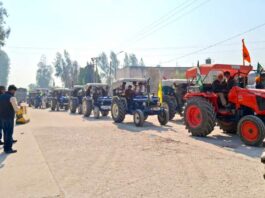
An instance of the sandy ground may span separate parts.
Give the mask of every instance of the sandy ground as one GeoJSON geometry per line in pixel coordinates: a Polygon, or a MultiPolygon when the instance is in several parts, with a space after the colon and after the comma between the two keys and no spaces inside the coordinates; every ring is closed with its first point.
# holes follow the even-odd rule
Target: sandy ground
{"type": "MultiPolygon", "coordinates": [[[[86,119],[79,115],[73,115],[63,112],[49,112],[49,110],[30,110],[31,122],[27,125],[16,127],[16,137],[19,141],[15,148],[20,149],[18,153],[7,158],[0,159],[0,182],[9,175],[3,174],[20,155],[27,143],[20,143],[29,135],[38,147],[40,158],[35,159],[43,162],[47,166],[38,171],[51,175],[46,179],[51,186],[42,184],[39,188],[31,189],[29,197],[111,197],[115,198],[122,197],[193,197],[206,198],[211,197],[265,197],[265,182],[262,177],[264,168],[259,159],[262,152],[262,148],[247,147],[242,144],[237,136],[229,136],[222,133],[218,128],[207,138],[194,138],[189,135],[182,124],[181,119],[177,117],[165,127],[160,127],[156,117],[149,117],[143,128],[138,128],[133,125],[132,117],[128,116],[123,124],[114,124],[110,116],[96,120],[92,118],[86,119]],[[41,188],[45,188],[44,194],[40,195],[41,188]]],[[[36,170],[28,175],[37,174],[36,170]]],[[[25,154],[26,159],[32,157],[25,154]]],[[[44,177],[39,174],[39,178],[44,177]]],[[[11,185],[16,186],[16,182],[11,185]]]]}

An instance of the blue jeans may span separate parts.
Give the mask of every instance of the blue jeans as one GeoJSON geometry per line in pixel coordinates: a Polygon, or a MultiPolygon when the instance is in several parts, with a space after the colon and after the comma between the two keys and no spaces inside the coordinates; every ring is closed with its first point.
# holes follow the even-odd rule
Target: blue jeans
{"type": "Polygon", "coordinates": [[[5,120],[1,120],[2,128],[3,128],[4,144],[4,151],[10,151],[12,148],[13,143],[13,139],[12,135],[13,137],[14,123],[14,119],[9,119],[5,120]]]}

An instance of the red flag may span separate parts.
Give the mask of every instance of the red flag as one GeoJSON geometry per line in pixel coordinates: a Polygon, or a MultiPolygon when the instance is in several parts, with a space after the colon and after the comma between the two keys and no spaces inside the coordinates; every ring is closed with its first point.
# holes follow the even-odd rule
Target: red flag
{"type": "Polygon", "coordinates": [[[244,39],[242,39],[243,49],[243,60],[249,62],[247,63],[251,63],[251,60],[249,52],[246,46],[245,45],[244,39]]]}

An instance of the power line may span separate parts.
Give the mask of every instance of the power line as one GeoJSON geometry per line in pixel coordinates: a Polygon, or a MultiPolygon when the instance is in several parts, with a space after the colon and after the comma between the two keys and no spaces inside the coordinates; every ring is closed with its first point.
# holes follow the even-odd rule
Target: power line
{"type": "MultiPolygon", "coordinates": [[[[162,24],[161,25],[163,26],[159,26],[158,24],[158,27],[144,34],[139,38],[133,41],[136,42],[137,42],[144,39],[145,38],[160,30],[165,27],[179,20],[193,12],[203,6],[211,1],[212,0],[206,0],[195,7],[188,11],[183,13],[183,14],[172,20],[167,22],[168,23],[162,24]]],[[[192,6],[193,2],[192,3],[185,7],[184,9],[188,8],[192,6]]]]}
{"type": "Polygon", "coordinates": [[[181,59],[188,56],[199,53],[199,52],[204,51],[206,50],[222,44],[226,42],[234,39],[243,35],[247,33],[249,33],[263,27],[264,25],[265,27],[265,23],[259,25],[249,29],[241,33],[236,34],[228,38],[217,42],[208,46],[195,51],[189,53],[179,57],[171,59],[167,61],[166,61],[162,63],[167,63],[171,62],[176,61],[179,59],[181,59]]]}

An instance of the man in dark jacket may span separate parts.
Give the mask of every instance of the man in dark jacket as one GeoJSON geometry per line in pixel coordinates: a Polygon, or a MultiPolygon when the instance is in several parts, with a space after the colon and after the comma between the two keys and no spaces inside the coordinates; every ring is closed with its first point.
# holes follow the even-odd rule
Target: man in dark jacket
{"type": "Polygon", "coordinates": [[[15,116],[15,112],[19,110],[17,104],[16,99],[14,96],[15,93],[17,89],[14,85],[10,85],[8,88],[8,91],[0,96],[0,121],[3,129],[4,139],[4,152],[8,154],[12,153],[16,153],[17,151],[12,149],[13,141],[14,120],[15,116]]]}
{"type": "Polygon", "coordinates": [[[261,73],[260,77],[259,78],[258,82],[256,82],[256,89],[265,89],[265,73],[261,73]]]}
{"type": "Polygon", "coordinates": [[[212,84],[212,88],[213,92],[215,92],[218,96],[220,99],[222,106],[226,107],[227,105],[227,101],[225,97],[224,92],[226,87],[226,83],[224,82],[224,78],[223,73],[220,73],[217,77],[217,78],[212,84]]]}
{"type": "MultiPolygon", "coordinates": [[[[1,145],[5,144],[1,141],[2,139],[2,126],[0,121],[0,145],[1,145]]],[[[5,92],[5,86],[0,86],[0,95],[4,94],[5,92]]]]}
{"type": "Polygon", "coordinates": [[[224,72],[224,77],[225,75],[227,85],[226,90],[226,91],[228,94],[230,90],[235,86],[236,86],[236,83],[233,77],[232,77],[230,72],[229,71],[225,71],[227,72],[224,72]]]}

